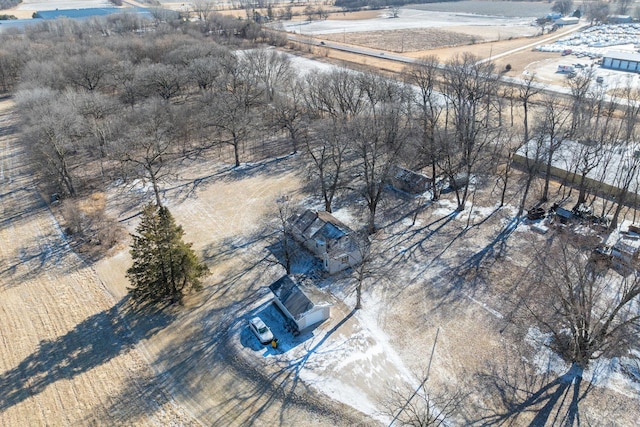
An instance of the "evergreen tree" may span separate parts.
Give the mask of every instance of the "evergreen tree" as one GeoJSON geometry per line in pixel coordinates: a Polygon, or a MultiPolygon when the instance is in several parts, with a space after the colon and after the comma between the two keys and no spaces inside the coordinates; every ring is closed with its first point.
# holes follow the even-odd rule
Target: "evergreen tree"
{"type": "Polygon", "coordinates": [[[195,253],[191,248],[192,244],[183,242],[182,238],[184,233],[182,227],[176,224],[174,219],[167,207],[158,207],[153,204],[149,204],[143,209],[141,221],[136,230],[138,235],[133,235],[133,241],[130,252],[133,259],[133,265],[127,271],[127,277],[133,287],[128,288],[129,293],[134,301],[141,304],[166,302],[173,303],[180,303],[187,292],[201,290],[200,278],[208,273],[208,269],[205,264],[200,261],[195,253]]]}

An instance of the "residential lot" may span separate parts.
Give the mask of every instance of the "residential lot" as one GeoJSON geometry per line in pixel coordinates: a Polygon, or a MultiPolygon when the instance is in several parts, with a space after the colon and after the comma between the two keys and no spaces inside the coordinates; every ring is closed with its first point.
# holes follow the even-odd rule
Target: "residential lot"
{"type": "MultiPolygon", "coordinates": [[[[535,330],[521,331],[510,322],[514,307],[503,295],[511,293],[526,260],[526,248],[544,239],[522,224],[513,227],[514,208],[496,209],[491,182],[478,181],[474,205],[457,214],[451,192],[436,203],[426,203],[412,221],[417,201],[391,191],[387,196],[373,250],[379,277],[366,283],[362,309],[355,312],[355,281],[348,272],[331,277],[316,274],[319,286],[333,298],[332,319],[296,337],[285,330],[282,314],[272,304],[267,286],[284,273],[283,268],[268,261],[277,223],[275,200],[286,193],[301,207],[319,207],[318,202],[303,190],[303,177],[296,174],[298,157],[284,154],[266,162],[244,164],[239,170],[203,160],[189,165],[165,194],[165,202],[212,270],[203,292],[188,299],[184,307],[141,320],[125,311],[126,280],[123,275],[129,264],[127,243],[93,267],[85,265],[68,247],[53,215],[33,188],[19,152],[12,151],[11,135],[3,137],[3,197],[19,198],[3,206],[3,241],[13,243],[2,247],[2,324],[13,326],[3,330],[2,389],[0,419],[3,425],[21,425],[24,420],[76,425],[98,420],[115,424],[134,422],[141,425],[194,424],[219,425],[269,424],[342,425],[389,423],[390,415],[385,403],[390,389],[411,390],[422,382],[435,343],[428,387],[433,393],[458,388],[470,394],[467,418],[455,420],[458,425],[476,421],[493,408],[481,378],[508,379],[507,367],[529,360],[516,374],[528,380],[531,393],[570,368],[550,353],[541,350],[535,330]],[[279,339],[278,349],[260,345],[246,325],[247,318],[260,315],[279,339]]],[[[637,418],[638,372],[624,361],[603,360],[584,375],[595,387],[580,401],[581,415],[596,424],[615,418],[617,425],[632,425],[637,418]]],[[[114,187],[107,196],[110,212],[133,232],[141,204],[152,197],[145,187],[114,187]]],[[[365,217],[362,205],[353,200],[337,205],[336,217],[354,228],[362,227],[365,217]]],[[[302,252],[294,263],[299,272],[307,270],[315,264],[302,252]]]]}
{"type": "MultiPolygon", "coordinates": [[[[125,271],[130,265],[127,239],[96,264],[88,264],[72,250],[59,224],[57,205],[48,206],[49,196],[38,193],[29,166],[16,142],[12,101],[0,102],[0,201],[0,282],[2,338],[0,345],[0,425],[302,425],[321,426],[388,425],[399,406],[388,403],[394,389],[408,396],[429,376],[426,386],[432,394],[462,392],[464,409],[452,421],[453,425],[500,424],[506,402],[499,400],[510,392],[530,403],[519,422],[536,425],[553,424],[577,406],[584,425],[635,425],[640,417],[640,370],[634,358],[600,359],[584,373],[583,389],[562,388],[573,369],[543,346],[547,339],[535,327],[523,328],[517,321],[522,281],[533,250],[571,231],[569,227],[550,230],[545,236],[535,232],[529,222],[514,219],[520,194],[507,194],[507,205],[498,207],[499,191],[493,178],[475,176],[466,210],[457,213],[454,193],[446,191],[438,202],[425,197],[413,198],[387,188],[380,211],[378,232],[372,238],[372,275],[364,282],[363,307],[355,312],[356,281],[352,270],[329,276],[321,272],[316,261],[305,251],[296,252],[292,271],[309,274],[333,303],[331,319],[296,336],[287,330],[282,313],[272,304],[268,286],[285,272],[275,260],[273,248],[280,234],[276,200],[286,195],[295,209],[320,209],[322,205],[308,184],[300,156],[274,144],[268,159],[251,159],[238,168],[207,158],[183,162],[179,176],[164,184],[163,200],[211,270],[202,292],[188,297],[184,305],[158,313],[134,313],[127,304],[125,271]],[[260,344],[247,326],[247,320],[259,315],[279,340],[276,348],[260,344]]],[[[154,198],[151,189],[138,181],[132,185],[114,185],[103,195],[109,214],[129,232],[134,232],[142,205],[154,198]]],[[[365,227],[367,207],[355,197],[337,200],[334,216],[355,230],[365,227]]],[[[583,61],[541,52],[539,67],[524,70],[561,85],[556,65],[583,61]]],[[[328,64],[295,60],[301,70],[328,69],[328,64]]],[[[556,185],[549,204],[565,196],[556,185]]],[[[636,212],[625,210],[626,227],[636,212]]]]}

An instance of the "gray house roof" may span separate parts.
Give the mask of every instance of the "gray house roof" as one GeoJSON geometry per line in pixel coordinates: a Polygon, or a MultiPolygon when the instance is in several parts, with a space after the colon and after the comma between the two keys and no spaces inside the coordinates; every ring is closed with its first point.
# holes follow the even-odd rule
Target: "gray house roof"
{"type": "Polygon", "coordinates": [[[289,219],[289,223],[300,231],[301,234],[307,239],[323,242],[326,246],[327,253],[357,250],[356,242],[350,237],[354,233],[351,229],[329,213],[323,211],[315,212],[311,210],[307,210],[302,214],[293,216],[289,219]]]}
{"type": "Polygon", "coordinates": [[[313,285],[304,284],[304,280],[297,278],[292,279],[290,275],[285,275],[269,286],[270,289],[294,318],[298,320],[315,307],[329,305],[323,296],[322,292],[313,285]]]}

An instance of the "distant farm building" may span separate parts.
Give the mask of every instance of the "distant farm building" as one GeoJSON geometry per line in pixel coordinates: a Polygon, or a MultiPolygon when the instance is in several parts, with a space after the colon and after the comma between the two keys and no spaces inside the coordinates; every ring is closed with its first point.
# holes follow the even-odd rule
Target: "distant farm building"
{"type": "Polygon", "coordinates": [[[0,33],[4,32],[11,29],[16,29],[21,30],[31,25],[40,23],[49,20],[54,20],[60,18],[65,18],[79,20],[88,19],[93,17],[108,16],[114,14],[132,14],[143,18],[150,19],[153,17],[148,8],[130,7],[123,8],[109,7],[101,7],[99,8],[60,9],[38,11],[33,14],[33,18],[27,19],[21,19],[0,21],[0,33]]]}
{"type": "Polygon", "coordinates": [[[555,25],[560,26],[573,25],[577,25],[579,22],[579,18],[575,17],[562,17],[560,18],[555,20],[555,25]]]}
{"type": "Polygon", "coordinates": [[[614,24],[631,23],[633,20],[631,16],[627,15],[611,15],[607,17],[607,22],[610,24],[614,24]]]}
{"type": "Polygon", "coordinates": [[[428,190],[432,183],[432,179],[425,175],[397,166],[391,171],[391,184],[395,189],[414,195],[423,193],[428,190]]]}
{"type": "Polygon", "coordinates": [[[640,54],[633,52],[618,52],[612,51],[603,55],[602,63],[602,67],[612,69],[626,71],[640,71],[640,54]]]}
{"type": "MultiPolygon", "coordinates": [[[[582,178],[579,170],[585,159],[592,158],[597,154],[602,161],[592,167],[585,176],[584,183],[590,194],[601,196],[615,196],[619,194],[623,185],[627,171],[640,160],[640,146],[609,145],[591,144],[567,140],[562,142],[555,152],[552,159],[551,175],[570,184],[578,184],[582,178]]],[[[517,151],[514,157],[514,161],[517,166],[533,167],[536,162],[541,173],[545,170],[549,149],[549,141],[531,140],[517,151]]],[[[640,177],[634,175],[628,187],[627,204],[631,206],[636,205],[640,202],[640,177]]]]}
{"type": "Polygon", "coordinates": [[[328,302],[329,300],[326,294],[319,289],[313,284],[297,276],[293,276],[286,275],[270,285],[270,289],[274,295],[274,302],[291,322],[297,331],[301,331],[330,318],[330,311],[332,304],[328,302]]]}
{"type": "Polygon", "coordinates": [[[100,8],[63,9],[39,11],[34,14],[34,17],[49,20],[55,19],[63,17],[73,19],[80,19],[98,16],[105,16],[118,13],[128,13],[142,15],[150,18],[151,14],[147,8],[127,8],[105,7],[100,8]]]}
{"type": "Polygon", "coordinates": [[[325,270],[332,274],[356,265],[362,261],[362,257],[355,234],[351,229],[327,212],[322,211],[318,212],[308,210],[300,215],[295,215],[288,219],[291,235],[321,260],[325,270]]]}

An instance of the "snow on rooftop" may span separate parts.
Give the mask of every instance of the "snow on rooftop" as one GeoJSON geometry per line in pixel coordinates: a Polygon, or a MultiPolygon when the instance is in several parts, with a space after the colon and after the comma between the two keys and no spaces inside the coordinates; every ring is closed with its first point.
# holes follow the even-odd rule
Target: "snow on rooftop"
{"type": "MultiPolygon", "coordinates": [[[[575,141],[566,140],[561,142],[553,156],[552,166],[565,172],[572,173],[582,164],[584,158],[591,158],[590,163],[597,156],[601,159],[586,175],[589,179],[620,189],[621,180],[619,176],[620,172],[626,170],[640,152],[638,145],[602,145],[595,142],[592,147],[575,141]]],[[[517,157],[533,159],[537,157],[541,162],[545,162],[549,147],[549,140],[542,142],[539,148],[535,146],[539,141],[532,140],[516,152],[517,157]]],[[[638,193],[640,189],[640,182],[636,176],[629,187],[629,192],[638,193]]]]}
{"type": "Polygon", "coordinates": [[[640,53],[627,51],[609,51],[602,56],[605,58],[609,58],[623,60],[631,61],[640,62],[640,53]]]}

